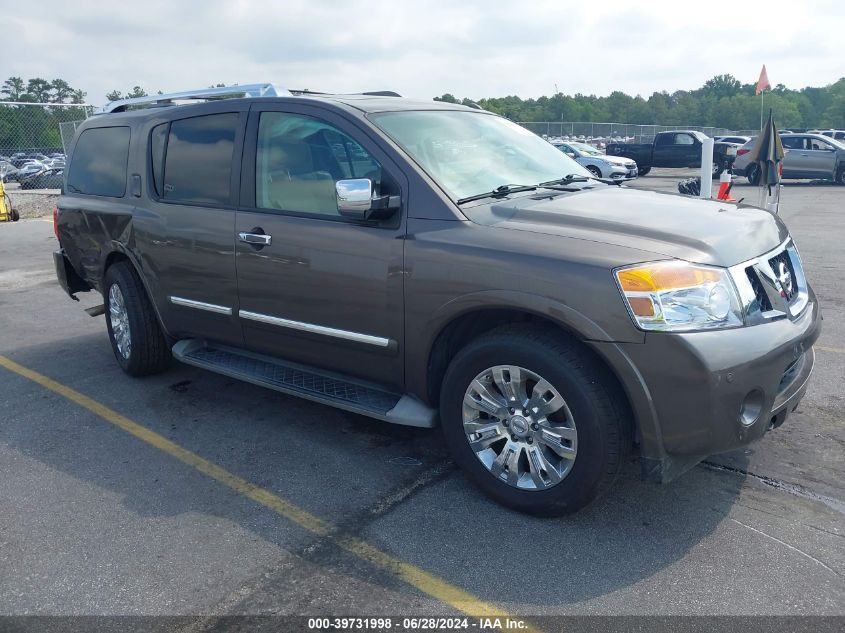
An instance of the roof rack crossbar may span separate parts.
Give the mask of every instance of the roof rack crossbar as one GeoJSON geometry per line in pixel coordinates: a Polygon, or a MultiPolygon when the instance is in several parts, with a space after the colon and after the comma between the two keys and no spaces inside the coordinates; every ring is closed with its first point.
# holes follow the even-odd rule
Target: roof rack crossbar
{"type": "Polygon", "coordinates": [[[205,100],[239,96],[256,98],[256,97],[291,96],[290,92],[282,88],[277,87],[270,83],[252,84],[190,90],[172,93],[153,95],[143,97],[124,99],[113,101],[104,106],[100,112],[104,114],[109,113],[121,112],[132,106],[152,105],[161,106],[173,105],[173,101],[182,100],[205,99],[205,100]]]}

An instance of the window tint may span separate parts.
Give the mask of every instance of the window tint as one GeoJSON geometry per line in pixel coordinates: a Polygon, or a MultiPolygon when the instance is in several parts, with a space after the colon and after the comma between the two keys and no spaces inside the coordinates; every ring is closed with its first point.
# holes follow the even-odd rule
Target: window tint
{"type": "Polygon", "coordinates": [[[161,196],[163,189],[164,153],[166,144],[168,128],[168,123],[157,125],[152,131],[150,144],[151,150],[152,174],[153,184],[157,195],[161,196]]]}
{"type": "Polygon", "coordinates": [[[824,141],[817,139],[808,139],[810,143],[810,149],[815,150],[828,150],[832,148],[830,144],[824,141]]]}
{"type": "Polygon", "coordinates": [[[660,146],[671,145],[674,141],[674,136],[670,133],[662,133],[657,135],[657,140],[656,145],[660,146]]]}
{"type": "Polygon", "coordinates": [[[265,112],[260,115],[256,162],[256,206],[260,208],[275,209],[332,216],[338,216],[335,188],[335,181],[351,178],[368,178],[373,181],[377,194],[382,186],[382,167],[354,140],[333,126],[315,118],[275,112],[265,112]]]}
{"type": "Polygon", "coordinates": [[[121,197],[125,194],[130,131],[128,127],[105,127],[85,130],[79,138],[74,149],[68,176],[68,192],[100,196],[121,197]]]}
{"type": "Polygon", "coordinates": [[[238,113],[226,113],[176,120],[171,123],[167,144],[162,193],[162,199],[189,203],[226,204],[230,202],[230,180],[235,134],[238,122],[238,113]]]}
{"type": "Polygon", "coordinates": [[[805,141],[804,137],[782,137],[782,143],[785,149],[805,149],[805,141]]]}

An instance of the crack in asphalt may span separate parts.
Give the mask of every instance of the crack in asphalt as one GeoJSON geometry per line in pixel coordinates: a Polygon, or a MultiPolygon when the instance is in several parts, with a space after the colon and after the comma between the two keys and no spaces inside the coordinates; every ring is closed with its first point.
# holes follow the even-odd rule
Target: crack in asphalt
{"type": "MultiPolygon", "coordinates": [[[[372,505],[349,515],[345,521],[336,524],[331,537],[318,537],[303,547],[288,551],[291,556],[312,563],[327,562],[334,554],[336,547],[332,540],[339,536],[352,537],[359,537],[364,530],[378,519],[388,514],[423,490],[443,480],[458,467],[450,460],[442,460],[423,470],[411,479],[384,495],[372,505]]],[[[279,579],[272,576],[277,567],[263,569],[212,607],[206,618],[201,618],[180,629],[180,633],[200,633],[215,629],[221,618],[231,614],[231,610],[255,593],[272,587],[279,579]]],[[[376,570],[378,576],[389,576],[384,572],[376,570]]]]}
{"type": "Polygon", "coordinates": [[[838,572],[830,567],[820,560],[798,548],[759,529],[746,524],[730,517],[730,520],[739,525],[772,540],[805,557],[823,567],[835,575],[840,576],[838,572]]]}
{"type": "Polygon", "coordinates": [[[713,470],[728,472],[735,474],[741,474],[752,478],[770,487],[810,500],[822,503],[839,513],[845,516],[845,501],[819,494],[811,491],[797,484],[786,482],[770,477],[758,474],[742,469],[704,460],[701,465],[713,470]]]}

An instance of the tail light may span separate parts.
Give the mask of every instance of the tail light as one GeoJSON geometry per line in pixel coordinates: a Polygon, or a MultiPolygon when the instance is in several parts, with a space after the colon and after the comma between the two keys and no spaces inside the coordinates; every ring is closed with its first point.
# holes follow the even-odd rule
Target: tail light
{"type": "Polygon", "coordinates": [[[56,239],[60,242],[59,232],[58,227],[58,208],[54,206],[53,213],[53,224],[54,232],[56,239]]]}
{"type": "Polygon", "coordinates": [[[737,149],[737,156],[740,156],[750,152],[750,149],[746,149],[740,148],[741,149],[737,149]]]}

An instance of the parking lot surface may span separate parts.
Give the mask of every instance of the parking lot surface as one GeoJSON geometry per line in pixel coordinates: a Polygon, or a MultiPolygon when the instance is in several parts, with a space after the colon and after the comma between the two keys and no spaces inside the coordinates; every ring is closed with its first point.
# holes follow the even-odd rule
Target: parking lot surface
{"type": "MultiPolygon", "coordinates": [[[[56,284],[51,255],[57,244],[47,218],[0,226],[0,614],[127,614],[207,616],[194,630],[213,626],[215,616],[237,613],[360,616],[498,612],[519,616],[578,614],[845,615],[845,282],[845,187],[797,182],[785,185],[780,209],[796,240],[825,317],[815,374],[803,403],[786,424],[746,450],[713,457],[668,485],[642,483],[633,458],[612,493],[572,517],[542,520],[514,513],[485,500],[450,463],[438,431],[395,427],[178,364],[162,375],[137,380],[122,374],[113,358],[102,317],[91,318],[82,310],[101,302],[92,292],[74,304],[56,284]]],[[[674,192],[683,170],[656,170],[631,186],[674,192]]],[[[733,196],[756,200],[757,188],[737,183],[733,196]]]]}

